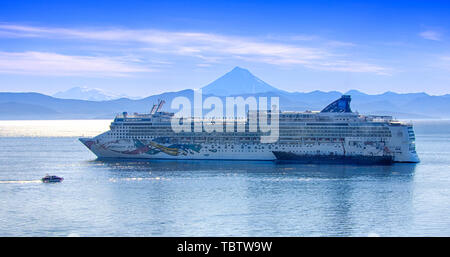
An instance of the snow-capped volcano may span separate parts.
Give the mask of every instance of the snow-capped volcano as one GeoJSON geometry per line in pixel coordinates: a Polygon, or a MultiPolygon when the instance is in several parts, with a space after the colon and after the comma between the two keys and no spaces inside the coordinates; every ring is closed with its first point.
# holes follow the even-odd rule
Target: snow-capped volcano
{"type": "Polygon", "coordinates": [[[64,91],[58,92],[53,95],[53,97],[67,99],[89,100],[92,101],[104,101],[116,99],[124,97],[128,97],[128,96],[121,94],[117,94],[105,91],[101,89],[94,88],[80,87],[74,87],[64,91]]]}
{"type": "Polygon", "coordinates": [[[268,84],[255,76],[247,70],[239,67],[235,67],[234,69],[222,76],[206,86],[202,87],[203,94],[211,94],[219,96],[239,95],[248,94],[252,94],[270,92],[279,92],[282,91],[268,84]]]}

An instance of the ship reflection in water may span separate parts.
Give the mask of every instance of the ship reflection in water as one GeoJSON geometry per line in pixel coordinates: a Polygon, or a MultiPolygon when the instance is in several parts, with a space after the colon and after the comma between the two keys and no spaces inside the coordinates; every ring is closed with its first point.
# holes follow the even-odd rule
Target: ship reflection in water
{"type": "Polygon", "coordinates": [[[155,235],[222,235],[226,236],[249,235],[282,235],[321,236],[325,235],[348,236],[356,235],[365,236],[371,233],[386,235],[386,230],[392,225],[406,233],[412,222],[412,200],[415,164],[395,164],[390,166],[322,165],[283,164],[270,162],[233,161],[114,161],[97,160],[92,162],[96,168],[100,166],[108,170],[109,181],[117,183],[110,187],[114,204],[110,207],[120,209],[126,206],[134,206],[128,214],[140,220],[140,230],[155,235]],[[130,188],[124,193],[124,187],[130,188]]]}
{"type": "Polygon", "coordinates": [[[249,176],[254,175],[278,175],[320,177],[338,177],[342,178],[354,176],[388,176],[398,174],[408,174],[412,177],[416,164],[412,163],[388,165],[363,165],[351,164],[347,165],[339,164],[303,164],[280,161],[279,162],[267,161],[251,161],[189,160],[150,160],[128,159],[96,159],[90,163],[101,164],[107,167],[113,172],[118,171],[131,170],[139,172],[142,171],[171,171],[190,174],[188,173],[198,171],[209,171],[216,175],[234,173],[243,173],[249,176]]]}

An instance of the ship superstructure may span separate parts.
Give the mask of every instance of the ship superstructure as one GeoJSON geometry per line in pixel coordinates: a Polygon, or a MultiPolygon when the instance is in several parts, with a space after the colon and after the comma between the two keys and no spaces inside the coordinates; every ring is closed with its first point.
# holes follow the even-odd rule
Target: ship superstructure
{"type": "MultiPolygon", "coordinates": [[[[415,147],[415,138],[412,124],[400,122],[388,116],[361,115],[351,110],[350,105],[351,97],[344,94],[341,98],[330,104],[321,111],[311,111],[299,112],[283,111],[278,113],[279,121],[279,136],[277,141],[272,143],[261,143],[260,139],[264,132],[251,132],[249,128],[249,118],[253,113],[249,111],[246,119],[238,121],[244,123],[245,131],[223,132],[174,132],[171,125],[173,113],[161,111],[163,102],[153,106],[152,111],[148,114],[137,114],[131,115],[124,113],[116,116],[110,126],[110,130],[93,138],[79,138],[95,155],[101,158],[181,159],[249,160],[269,160],[292,161],[306,163],[374,163],[389,164],[395,162],[419,162],[415,147]]],[[[195,126],[195,119],[191,125],[195,126]]]]}

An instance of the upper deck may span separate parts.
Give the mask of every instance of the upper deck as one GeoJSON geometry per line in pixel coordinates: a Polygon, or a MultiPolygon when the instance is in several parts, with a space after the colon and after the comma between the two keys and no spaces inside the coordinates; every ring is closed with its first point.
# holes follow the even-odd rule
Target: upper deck
{"type": "MultiPolygon", "coordinates": [[[[311,123],[331,125],[336,124],[364,124],[381,125],[385,124],[393,126],[411,126],[411,123],[401,122],[395,119],[391,116],[381,115],[360,115],[359,113],[351,111],[350,106],[350,96],[343,95],[341,98],[331,103],[321,111],[279,111],[277,116],[280,124],[311,123]]],[[[112,125],[122,124],[123,125],[141,123],[152,124],[170,124],[175,114],[171,112],[165,112],[159,111],[164,102],[160,101],[159,105],[154,105],[151,112],[143,114],[138,113],[130,114],[126,112],[117,115],[113,121],[112,125]]],[[[232,122],[237,123],[248,123],[254,120],[258,120],[262,111],[267,116],[267,120],[271,120],[272,116],[276,116],[270,111],[263,111],[249,110],[245,117],[216,117],[212,118],[196,117],[191,117],[185,118],[184,122],[193,123],[199,122],[203,123],[212,121],[226,123],[232,122]]]]}

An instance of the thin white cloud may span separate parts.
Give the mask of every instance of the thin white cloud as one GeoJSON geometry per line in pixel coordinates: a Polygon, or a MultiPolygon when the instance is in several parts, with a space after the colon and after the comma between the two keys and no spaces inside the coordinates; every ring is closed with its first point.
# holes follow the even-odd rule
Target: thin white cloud
{"type": "Polygon", "coordinates": [[[111,76],[109,77],[125,76],[131,73],[144,72],[152,72],[153,70],[133,64],[119,58],[83,56],[74,56],[43,52],[0,52],[0,73],[27,74],[39,75],[64,76],[68,75],[79,76],[111,76]]]}
{"type": "Polygon", "coordinates": [[[430,58],[423,62],[425,63],[424,68],[434,71],[439,70],[447,72],[450,72],[450,56],[448,52],[429,56],[430,58]]]}
{"type": "Polygon", "coordinates": [[[264,37],[265,39],[283,41],[287,41],[285,40],[292,41],[314,41],[320,39],[318,36],[314,35],[307,35],[303,34],[289,35],[271,34],[269,34],[264,37]]]}
{"type": "Polygon", "coordinates": [[[345,42],[333,40],[327,42],[327,45],[333,47],[355,47],[356,45],[356,44],[349,42],[345,42]]]}
{"type": "Polygon", "coordinates": [[[439,32],[430,30],[428,30],[420,33],[418,34],[423,38],[429,40],[440,41],[441,39],[441,34],[439,32]]]}
{"type": "Polygon", "coordinates": [[[388,69],[380,66],[364,63],[352,61],[344,60],[339,60],[341,61],[337,61],[325,63],[321,63],[317,64],[313,67],[310,68],[313,68],[323,70],[337,71],[350,72],[372,72],[383,75],[390,75],[391,71],[388,69]]]}
{"type": "Polygon", "coordinates": [[[318,37],[313,35],[295,35],[291,37],[291,40],[300,41],[310,41],[318,39],[318,37]]]}
{"type": "MultiPolygon", "coordinates": [[[[341,54],[335,54],[325,47],[310,47],[299,45],[303,38],[294,39],[287,42],[271,42],[267,40],[261,41],[253,38],[221,35],[209,33],[191,32],[176,32],[157,30],[104,29],[77,29],[55,28],[36,27],[6,24],[0,24],[0,35],[12,37],[35,37],[57,39],[68,39],[100,41],[110,43],[125,43],[137,45],[134,49],[165,55],[174,55],[191,57],[200,59],[204,63],[214,63],[228,59],[242,59],[250,61],[282,66],[291,65],[299,65],[313,69],[330,70],[337,70],[349,72],[366,72],[380,74],[385,74],[384,68],[370,63],[344,61],[341,54]]],[[[334,41],[330,41],[331,46],[355,46],[351,43],[334,41]]],[[[312,36],[307,40],[313,40],[312,36]]]]}
{"type": "Polygon", "coordinates": [[[195,65],[198,67],[206,68],[207,67],[211,67],[211,64],[207,63],[202,63],[195,65]]]}
{"type": "Polygon", "coordinates": [[[437,61],[434,61],[432,66],[435,67],[449,71],[450,71],[450,55],[443,55],[445,56],[440,56],[437,61]]]}

